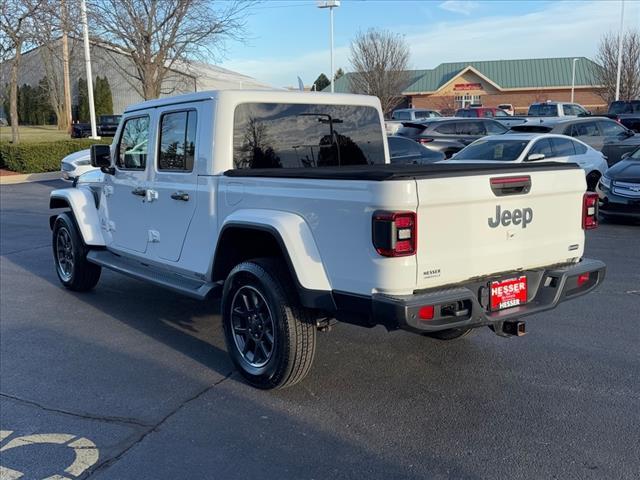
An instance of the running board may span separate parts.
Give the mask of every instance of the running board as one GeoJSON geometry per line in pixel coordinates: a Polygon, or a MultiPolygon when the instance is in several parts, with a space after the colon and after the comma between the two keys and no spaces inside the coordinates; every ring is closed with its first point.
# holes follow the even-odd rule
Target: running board
{"type": "Polygon", "coordinates": [[[136,279],[151,283],[156,285],[196,299],[203,300],[214,291],[221,288],[220,283],[205,282],[190,278],[151,266],[145,263],[125,257],[120,256],[106,250],[91,250],[87,255],[87,260],[90,262],[136,279]]]}

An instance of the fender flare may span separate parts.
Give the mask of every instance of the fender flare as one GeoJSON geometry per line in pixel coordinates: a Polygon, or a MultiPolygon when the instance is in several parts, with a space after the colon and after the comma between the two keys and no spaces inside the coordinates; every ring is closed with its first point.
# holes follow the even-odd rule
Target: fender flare
{"type": "Polygon", "coordinates": [[[288,258],[298,283],[303,289],[319,291],[331,291],[331,285],[323,265],[320,254],[309,226],[303,217],[293,213],[274,210],[252,209],[236,210],[225,219],[221,227],[219,240],[223,236],[224,230],[233,226],[255,228],[270,231],[279,243],[284,253],[288,258]]]}
{"type": "Polygon", "coordinates": [[[70,208],[72,212],[85,244],[89,246],[105,246],[105,242],[103,237],[93,194],[89,191],[83,188],[66,188],[52,191],[50,195],[50,200],[49,205],[50,209],[61,208],[70,208]]]}

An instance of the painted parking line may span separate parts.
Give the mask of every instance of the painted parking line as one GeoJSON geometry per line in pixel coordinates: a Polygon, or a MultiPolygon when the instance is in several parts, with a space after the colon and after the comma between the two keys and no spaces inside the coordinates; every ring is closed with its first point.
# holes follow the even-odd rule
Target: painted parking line
{"type": "MultiPolygon", "coordinates": [[[[99,458],[99,450],[92,441],[84,437],[78,437],[72,434],[56,433],[51,433],[47,434],[34,434],[13,438],[0,448],[0,452],[29,445],[40,444],[48,444],[65,445],[74,450],[75,456],[73,463],[66,468],[63,472],[73,477],[78,477],[97,462],[99,458]]],[[[2,466],[0,466],[0,480],[16,480],[22,477],[25,473],[2,466]]],[[[0,443],[13,435],[14,431],[6,430],[0,431],[0,443]]],[[[57,474],[42,480],[73,480],[69,477],[57,474]]]]}

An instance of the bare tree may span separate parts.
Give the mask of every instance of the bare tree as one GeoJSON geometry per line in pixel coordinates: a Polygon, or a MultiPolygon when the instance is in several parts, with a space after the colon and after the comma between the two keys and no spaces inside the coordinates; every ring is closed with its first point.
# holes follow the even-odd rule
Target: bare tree
{"type": "Polygon", "coordinates": [[[210,0],[91,0],[89,6],[92,22],[99,37],[122,51],[125,55],[112,54],[111,58],[118,69],[128,77],[133,88],[145,99],[158,98],[163,91],[163,82],[175,67],[184,70],[192,59],[215,55],[228,39],[241,39],[244,32],[245,19],[252,2],[236,0],[221,2],[210,0]],[[127,64],[129,58],[134,68],[127,64]]]}
{"type": "Polygon", "coordinates": [[[352,92],[378,96],[380,100],[383,111],[386,115],[403,100],[401,93],[408,80],[407,70],[409,58],[409,48],[402,36],[383,30],[370,29],[366,32],[359,32],[351,43],[349,59],[353,73],[350,77],[350,84],[352,92]]]}
{"type": "Polygon", "coordinates": [[[49,102],[56,115],[58,129],[70,131],[71,126],[71,103],[69,69],[69,60],[68,37],[69,29],[67,0],[43,0],[40,6],[32,17],[34,24],[34,41],[39,47],[39,58],[44,68],[49,102]]]}
{"type": "MultiPolygon", "coordinates": [[[[599,85],[601,85],[600,96],[608,103],[615,101],[619,34],[612,32],[608,32],[602,36],[595,59],[598,66],[594,67],[593,73],[599,85]]],[[[622,61],[620,88],[620,100],[626,100],[640,98],[640,30],[630,30],[623,34],[622,61]]]]}
{"type": "Polygon", "coordinates": [[[17,100],[18,94],[18,72],[23,48],[32,37],[33,31],[31,17],[43,0],[1,0],[0,5],[0,43],[3,47],[3,56],[14,55],[11,61],[9,87],[10,117],[13,143],[19,143],[17,100]]]}

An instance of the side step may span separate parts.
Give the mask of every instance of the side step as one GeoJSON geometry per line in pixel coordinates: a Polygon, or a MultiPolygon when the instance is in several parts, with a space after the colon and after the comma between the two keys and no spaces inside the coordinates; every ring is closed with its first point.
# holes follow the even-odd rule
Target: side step
{"type": "Polygon", "coordinates": [[[156,285],[196,299],[203,300],[215,290],[221,288],[220,283],[205,282],[190,278],[151,266],[145,263],[125,257],[120,256],[106,250],[91,250],[87,255],[87,260],[93,263],[136,279],[152,283],[156,285]]]}

